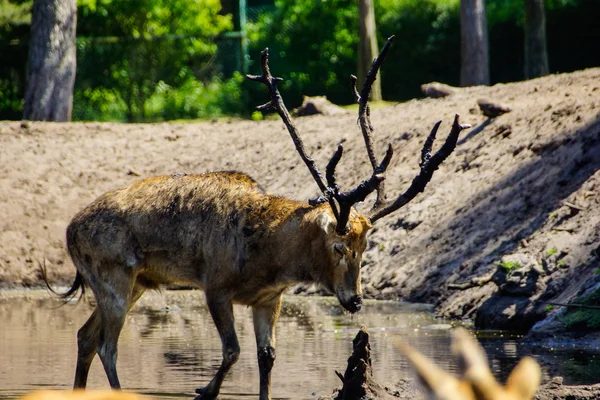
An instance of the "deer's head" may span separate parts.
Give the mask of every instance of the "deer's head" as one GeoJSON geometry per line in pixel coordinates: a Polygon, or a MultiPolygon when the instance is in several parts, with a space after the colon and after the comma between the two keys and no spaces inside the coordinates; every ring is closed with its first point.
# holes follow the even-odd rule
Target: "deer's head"
{"type": "Polygon", "coordinates": [[[326,271],[323,282],[327,288],[336,295],[341,305],[353,314],[362,308],[362,297],[360,269],[362,260],[362,256],[367,246],[367,233],[372,226],[368,218],[352,209],[350,210],[349,217],[344,234],[340,234],[336,231],[337,221],[326,205],[324,210],[317,215],[316,222],[325,237],[324,241],[326,256],[326,271]]]}
{"type": "Polygon", "coordinates": [[[436,134],[441,122],[436,123],[425,143],[421,152],[420,173],[414,178],[410,187],[393,201],[386,201],[384,186],[385,173],[394,152],[390,143],[381,162],[377,161],[373,147],[372,129],[368,100],[372,84],[393,40],[393,35],[388,40],[378,57],[374,61],[360,92],[356,90],[356,76],[351,76],[354,94],[359,105],[359,121],[372,167],[373,173],[352,190],[342,191],[336,181],[335,170],[343,154],[343,148],[340,144],[326,167],[325,180],[312,159],[307,155],[302,141],[276,86],[282,79],[271,76],[268,61],[268,48],[261,53],[262,76],[248,75],[248,79],[262,83],[268,88],[271,99],[268,103],[256,108],[260,111],[275,110],[280,115],[290,134],[297,150],[321,191],[323,196],[308,201],[312,206],[319,207],[328,202],[329,212],[321,213],[319,224],[326,236],[327,254],[332,271],[328,273],[325,285],[336,294],[341,304],[352,313],[361,309],[360,268],[362,256],[367,244],[366,235],[374,222],[404,206],[423,190],[440,164],[450,155],[456,146],[459,133],[470,125],[459,125],[459,116],[456,115],[451,131],[441,149],[432,155],[431,151],[436,134]],[[377,191],[377,199],[370,213],[363,215],[355,211],[353,205],[363,201],[373,191],[377,191]]]}

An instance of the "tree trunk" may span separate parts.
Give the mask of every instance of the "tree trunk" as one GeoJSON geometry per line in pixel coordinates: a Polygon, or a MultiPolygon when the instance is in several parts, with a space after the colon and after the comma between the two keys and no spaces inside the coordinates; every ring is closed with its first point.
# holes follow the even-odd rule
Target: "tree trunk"
{"type": "Polygon", "coordinates": [[[76,69],[76,0],[34,0],[32,15],[31,29],[24,110],[24,119],[31,120],[56,121],[71,121],[73,91],[76,69]]]}
{"type": "MultiPolygon", "coordinates": [[[[376,28],[373,4],[373,0],[358,0],[359,6],[359,35],[358,68],[357,75],[359,80],[359,84],[362,84],[372,64],[373,60],[379,53],[376,37],[376,28]]],[[[378,73],[376,81],[372,85],[370,100],[375,101],[383,100],[382,99],[380,73],[378,73]]]]}
{"type": "Polygon", "coordinates": [[[461,0],[460,5],[461,37],[461,86],[489,85],[490,81],[489,72],[489,58],[488,45],[487,20],[484,0],[461,0]]]}
{"type": "Polygon", "coordinates": [[[524,26],[525,40],[525,78],[529,79],[546,75],[549,73],[549,68],[546,41],[545,12],[544,7],[544,0],[524,0],[525,20],[524,26]]]}

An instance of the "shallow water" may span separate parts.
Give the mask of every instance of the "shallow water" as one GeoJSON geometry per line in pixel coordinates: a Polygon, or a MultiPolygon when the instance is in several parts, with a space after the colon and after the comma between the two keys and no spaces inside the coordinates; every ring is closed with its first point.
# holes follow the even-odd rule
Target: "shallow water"
{"type": "MultiPolygon", "coordinates": [[[[450,371],[456,367],[450,353],[449,326],[446,322],[434,319],[427,306],[404,304],[396,302],[368,302],[360,313],[352,316],[342,310],[334,298],[287,297],[277,328],[277,359],[272,374],[273,398],[310,399],[329,394],[340,383],[334,371],[343,372],[352,349],[352,340],[360,326],[366,326],[370,333],[375,377],[384,384],[395,384],[400,378],[412,377],[412,372],[393,344],[398,341],[407,341],[450,371]]],[[[130,314],[119,341],[119,377],[124,389],[162,398],[193,398],[195,388],[209,383],[221,360],[221,345],[204,300],[204,294],[199,291],[177,291],[160,293],[146,293],[130,314]]],[[[0,399],[16,398],[25,393],[40,388],[66,389],[71,387],[76,360],[76,332],[89,316],[92,306],[87,302],[56,307],[59,303],[44,292],[33,291],[0,295],[0,399]]],[[[500,333],[481,335],[481,340],[488,354],[493,370],[502,380],[521,356],[533,353],[542,363],[546,372],[550,370],[565,377],[565,383],[593,383],[597,380],[600,358],[594,354],[546,349],[533,352],[520,344],[517,337],[500,333]]],[[[258,395],[258,373],[255,342],[250,309],[235,306],[236,327],[242,351],[239,360],[227,377],[221,391],[220,399],[237,399],[258,395]]],[[[108,382],[97,357],[91,368],[88,387],[107,388],[108,382]]]]}

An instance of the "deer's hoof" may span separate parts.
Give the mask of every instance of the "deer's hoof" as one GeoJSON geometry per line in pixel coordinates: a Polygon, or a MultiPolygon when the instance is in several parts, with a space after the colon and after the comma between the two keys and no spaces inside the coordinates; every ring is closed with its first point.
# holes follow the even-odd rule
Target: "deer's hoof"
{"type": "Polygon", "coordinates": [[[208,389],[208,385],[204,387],[198,388],[194,391],[199,395],[197,396],[196,396],[194,400],[209,400],[216,399],[218,395],[211,393],[208,389]]]}

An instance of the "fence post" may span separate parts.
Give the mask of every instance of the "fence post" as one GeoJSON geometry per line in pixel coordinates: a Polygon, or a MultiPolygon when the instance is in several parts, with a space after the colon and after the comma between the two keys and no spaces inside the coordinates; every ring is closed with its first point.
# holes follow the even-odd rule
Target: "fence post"
{"type": "Polygon", "coordinates": [[[242,60],[241,61],[242,73],[247,75],[248,71],[248,43],[246,27],[247,19],[247,0],[239,0],[239,10],[240,36],[241,56],[242,60]]]}

